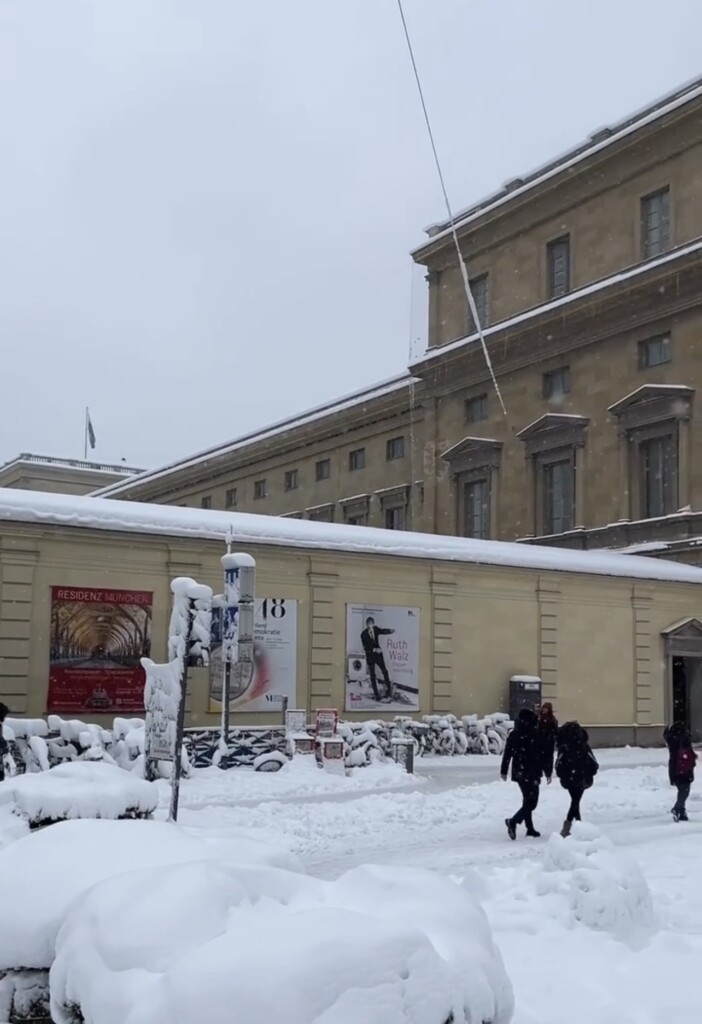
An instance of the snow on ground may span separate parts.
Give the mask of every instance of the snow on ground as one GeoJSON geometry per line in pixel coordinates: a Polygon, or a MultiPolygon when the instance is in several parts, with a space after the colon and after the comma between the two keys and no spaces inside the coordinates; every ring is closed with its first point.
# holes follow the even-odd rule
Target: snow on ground
{"type": "MultiPolygon", "coordinates": [[[[411,790],[389,790],[339,799],[339,794],[277,798],[272,789],[256,807],[219,799],[212,808],[191,793],[181,821],[194,833],[226,835],[229,829],[245,827],[296,852],[312,874],[331,880],[358,864],[375,863],[391,868],[422,867],[452,877],[479,893],[516,992],[515,1024],[652,1024],[669,1024],[671,1017],[692,1020],[698,1015],[698,966],[702,959],[702,877],[698,869],[702,846],[702,781],[689,801],[690,824],[673,824],[670,814],[674,794],[668,784],[664,750],[621,749],[597,752],[603,769],[582,801],[587,824],[566,842],[553,834],[560,829],[569,798],[557,783],[543,787],[535,821],[544,838],[527,841],[522,830],[516,844],[508,841],[503,820],[519,806],[517,786],[498,780],[499,758],[483,757],[421,759],[417,766],[421,783],[411,790]]],[[[196,778],[186,785],[197,791],[205,782],[196,778]]]]}
{"type": "MultiPolygon", "coordinates": [[[[143,906],[145,936],[150,906],[170,906],[158,886],[143,881],[156,867],[166,889],[191,859],[208,862],[195,871],[205,892],[222,890],[220,862],[255,864],[266,886],[237,875],[249,902],[233,898],[225,934],[198,909],[192,923],[203,944],[192,957],[191,984],[217,978],[217,985],[235,985],[252,1001],[261,989],[261,948],[265,948],[265,973],[282,979],[266,1004],[246,1004],[277,1020],[279,992],[299,977],[298,936],[313,934],[320,940],[309,954],[318,967],[307,980],[310,990],[324,992],[325,1003],[286,1018],[296,1024],[331,1023],[353,1014],[342,993],[357,984],[376,993],[359,1015],[364,1021],[424,1021],[421,993],[464,984],[453,969],[435,960],[432,951],[459,950],[462,927],[467,941],[479,926],[461,902],[461,893],[480,901],[515,991],[514,1024],[668,1024],[671,1019],[692,1020],[698,1016],[698,966],[702,961],[702,781],[692,789],[689,823],[672,823],[665,751],[624,749],[598,752],[602,770],[582,801],[585,820],[567,841],[557,836],[569,800],[559,785],[543,786],[535,820],[544,838],[508,840],[503,820],[519,806],[517,786],[499,780],[499,757],[420,759],[414,779],[389,764],[357,770],[347,778],[321,772],[310,757],[270,775],[246,771],[197,770],[182,783],[181,811],[175,846],[159,836],[150,854],[127,855],[139,893],[131,903],[108,880],[129,852],[103,837],[88,878],[71,868],[70,829],[174,829],[158,822],[70,822],[21,839],[27,825],[0,805],[0,878],[17,878],[24,870],[42,882],[31,902],[21,886],[10,900],[3,896],[7,954],[22,946],[28,967],[49,955],[37,937],[48,921],[55,932],[73,897],[97,881],[93,894],[124,907],[123,920],[97,943],[94,916],[79,916],[58,941],[64,951],[56,975],[65,1005],[78,988],[99,1007],[100,992],[121,991],[124,979],[113,969],[138,954],[134,908],[143,906]],[[295,876],[298,896],[286,902],[270,868],[305,869],[310,877],[295,876]],[[52,873],[31,871],[31,855],[38,842],[51,849],[52,873]],[[78,961],[70,949],[99,949],[99,961],[78,961]],[[401,993],[411,996],[416,1016],[400,1016],[401,993]],[[437,890],[424,871],[436,873],[437,890]],[[43,901],[51,912],[39,920],[43,901]],[[437,894],[450,883],[451,896],[437,894]]],[[[168,1001],[169,979],[177,978],[179,1006],[189,983],[167,949],[170,926],[158,932],[164,946],[152,999],[139,1011],[154,1022],[168,1001]]],[[[159,816],[165,816],[166,784],[161,783],[159,816]]],[[[138,979],[139,959],[124,975],[138,979]]],[[[142,1018],[117,1015],[121,1021],[140,1024],[142,1018]]]]}
{"type": "MultiPolygon", "coordinates": [[[[313,756],[304,756],[287,763],[276,773],[258,772],[245,768],[223,771],[218,768],[194,769],[194,783],[182,785],[180,807],[192,809],[209,806],[257,803],[263,801],[351,795],[355,796],[376,790],[405,789],[415,788],[416,784],[399,765],[392,762],[374,763],[362,768],[352,769],[349,775],[337,775],[321,770],[313,756]]],[[[167,803],[170,797],[169,782],[159,782],[162,802],[167,803]]]]}

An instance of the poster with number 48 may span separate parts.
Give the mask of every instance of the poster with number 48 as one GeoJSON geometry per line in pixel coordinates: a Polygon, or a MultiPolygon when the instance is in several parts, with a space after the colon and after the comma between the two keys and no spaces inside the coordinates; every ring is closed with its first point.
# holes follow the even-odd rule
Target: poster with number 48
{"type": "MultiPolygon", "coordinates": [[[[231,712],[248,713],[273,712],[279,715],[281,708],[280,697],[286,696],[291,707],[296,707],[297,613],[297,601],[284,598],[267,598],[255,600],[254,633],[254,676],[240,677],[234,670],[231,680],[230,706],[231,712]]],[[[221,709],[223,686],[223,667],[221,637],[214,629],[210,660],[210,711],[217,712],[221,709]]]]}

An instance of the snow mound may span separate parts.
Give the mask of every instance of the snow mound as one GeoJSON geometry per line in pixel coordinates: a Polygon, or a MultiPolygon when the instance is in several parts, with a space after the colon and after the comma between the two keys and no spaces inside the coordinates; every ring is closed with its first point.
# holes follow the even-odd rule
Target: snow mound
{"type": "Polygon", "coordinates": [[[554,834],[549,841],[544,859],[540,887],[541,893],[556,892],[566,896],[570,910],[575,920],[592,929],[608,932],[614,937],[631,945],[637,945],[651,934],[655,926],[653,902],[646,880],[635,861],[620,851],[593,826],[575,823],[571,838],[565,840],[554,834]]]}
{"type": "Polygon", "coordinates": [[[158,868],[191,861],[215,859],[236,853],[238,860],[267,864],[266,846],[247,837],[240,841],[235,834],[228,833],[229,843],[206,842],[189,834],[178,826],[149,820],[73,820],[59,823],[21,838],[0,850],[0,904],[3,909],[0,919],[0,969],[47,968],[53,963],[56,935],[67,913],[80,895],[97,883],[132,870],[158,868]],[[31,879],[31,885],[17,885],[17,879],[31,879]]]}
{"type": "Polygon", "coordinates": [[[17,776],[0,783],[0,806],[10,804],[31,821],[58,820],[69,818],[118,818],[130,814],[149,815],[158,807],[158,787],[110,764],[86,761],[62,764],[48,771],[17,776]]]}
{"type": "Polygon", "coordinates": [[[426,872],[385,867],[356,869],[335,882],[326,882],[275,869],[207,862],[130,872],[94,887],[72,908],[57,939],[55,963],[51,971],[52,1017],[60,1024],[69,1024],[80,1013],[86,1024],[172,1024],[176,1005],[178,1024],[229,1019],[232,1006],[241,1021],[284,1021],[288,1024],[447,1024],[509,1024],[514,1009],[511,988],[481,907],[469,893],[447,880],[426,872]]]}

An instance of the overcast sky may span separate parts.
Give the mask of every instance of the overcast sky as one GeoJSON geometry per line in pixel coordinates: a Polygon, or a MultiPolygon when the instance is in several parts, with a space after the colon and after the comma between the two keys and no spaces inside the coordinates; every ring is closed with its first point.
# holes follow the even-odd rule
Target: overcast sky
{"type": "MultiPolygon", "coordinates": [[[[425,283],[407,253],[444,212],[394,0],[0,0],[0,335],[2,346],[2,418],[0,461],[24,451],[82,458],[84,406],[90,405],[98,444],[93,457],[148,467],[227,439],[403,370],[419,324],[410,317],[412,282],[416,301],[425,283]]],[[[458,209],[699,73],[702,3],[695,0],[404,0],[453,204],[458,209]]]]}

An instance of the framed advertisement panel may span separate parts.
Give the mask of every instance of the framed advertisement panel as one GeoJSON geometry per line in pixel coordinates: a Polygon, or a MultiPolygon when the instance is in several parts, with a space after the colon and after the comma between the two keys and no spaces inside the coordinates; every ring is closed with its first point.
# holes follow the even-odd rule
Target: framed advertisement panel
{"type": "MultiPolygon", "coordinates": [[[[267,712],[280,713],[280,697],[287,697],[291,707],[295,707],[296,697],[297,648],[297,601],[279,597],[256,599],[254,609],[254,646],[253,673],[239,674],[234,665],[232,670],[230,710],[236,713],[267,712]]],[[[220,609],[213,614],[213,631],[210,655],[210,712],[221,711],[224,667],[222,653],[220,609]]]]}
{"type": "Polygon", "coordinates": [[[346,694],[345,707],[347,711],[387,711],[410,712],[419,710],[419,657],[420,611],[417,607],[348,604],[346,620],[346,694]]]}
{"type": "Polygon", "coordinates": [[[49,681],[47,707],[49,713],[117,714],[143,712],[145,676],[139,659],[150,656],[153,594],[149,591],[53,586],[51,590],[51,619],[49,681]]]}

